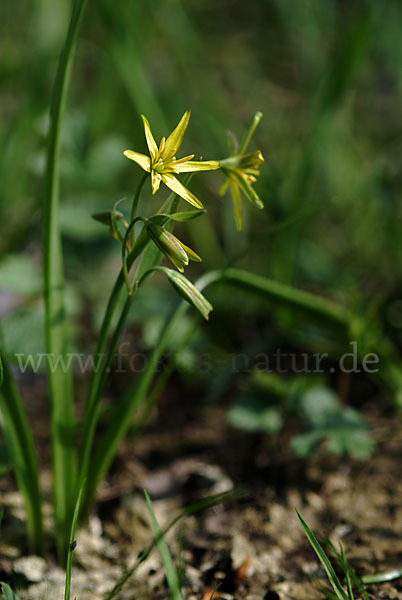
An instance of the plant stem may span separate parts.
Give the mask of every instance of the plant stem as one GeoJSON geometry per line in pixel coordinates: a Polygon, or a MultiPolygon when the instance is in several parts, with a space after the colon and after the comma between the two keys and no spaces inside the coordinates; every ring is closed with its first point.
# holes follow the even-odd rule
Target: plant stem
{"type": "Polygon", "coordinates": [[[79,491],[77,499],[75,505],[74,512],[71,525],[70,534],[67,557],[65,587],[64,600],[70,600],[71,577],[72,565],[72,554],[75,548],[76,544],[75,539],[74,541],[77,522],[78,518],[83,488],[82,486],[79,491]]]}
{"type": "Polygon", "coordinates": [[[136,217],[136,213],[138,206],[140,195],[144,184],[146,180],[149,176],[146,172],[141,179],[138,186],[137,187],[136,192],[133,199],[131,211],[130,223],[132,223],[136,217]]]}
{"type": "Polygon", "coordinates": [[[156,370],[159,360],[178,324],[187,309],[188,304],[184,300],[171,319],[169,319],[158,343],[151,355],[146,368],[142,374],[135,388],[134,392],[130,391],[116,406],[113,417],[106,430],[97,443],[88,468],[88,477],[83,504],[83,511],[87,512],[92,501],[98,485],[107,471],[118,447],[132,421],[133,414],[147,394],[156,370]]]}
{"type": "Polygon", "coordinates": [[[59,198],[59,164],[61,124],[66,102],[67,91],[72,65],[73,54],[79,27],[87,0],[74,0],[65,44],[61,53],[52,97],[44,195],[42,235],[43,239],[44,289],[46,316],[46,340],[48,353],[57,363],[57,369],[52,369],[48,360],[48,376],[51,411],[51,430],[53,451],[54,503],[56,542],[59,560],[64,562],[66,553],[73,506],[73,496],[75,473],[75,456],[73,438],[73,413],[71,373],[62,368],[61,364],[66,358],[68,344],[64,298],[64,280],[61,241],[58,218],[59,198]]]}
{"type": "Polygon", "coordinates": [[[78,482],[78,488],[82,487],[87,476],[87,472],[94,435],[100,409],[100,403],[101,395],[105,385],[113,358],[131,306],[134,294],[128,295],[119,320],[112,337],[109,347],[107,355],[101,369],[101,374],[93,401],[84,421],[84,431],[82,441],[82,445],[80,453],[80,464],[78,482]]]}

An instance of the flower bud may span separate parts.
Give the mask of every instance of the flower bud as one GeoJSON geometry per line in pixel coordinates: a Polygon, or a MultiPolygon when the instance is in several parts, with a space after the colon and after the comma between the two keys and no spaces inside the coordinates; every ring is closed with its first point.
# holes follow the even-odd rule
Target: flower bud
{"type": "Polygon", "coordinates": [[[176,267],[181,272],[185,271],[183,267],[188,265],[190,259],[199,263],[202,259],[190,248],[186,246],[171,233],[167,230],[156,223],[151,219],[145,220],[145,226],[148,234],[155,244],[176,267]]]}
{"type": "Polygon", "coordinates": [[[209,302],[193,284],[183,275],[171,269],[163,268],[163,271],[166,275],[170,283],[179,294],[183,298],[197,309],[201,313],[204,318],[208,320],[209,314],[213,309],[212,305],[209,302]]]}

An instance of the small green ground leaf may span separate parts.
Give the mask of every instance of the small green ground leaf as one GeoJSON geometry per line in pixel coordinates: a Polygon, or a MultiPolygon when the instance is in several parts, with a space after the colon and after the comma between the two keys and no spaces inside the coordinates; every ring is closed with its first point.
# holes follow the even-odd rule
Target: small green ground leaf
{"type": "Polygon", "coordinates": [[[281,429],[283,422],[281,410],[279,407],[273,406],[269,403],[269,399],[263,399],[252,395],[248,395],[240,398],[232,404],[227,413],[227,419],[230,424],[240,429],[250,431],[265,431],[269,433],[276,433],[281,429]]]}

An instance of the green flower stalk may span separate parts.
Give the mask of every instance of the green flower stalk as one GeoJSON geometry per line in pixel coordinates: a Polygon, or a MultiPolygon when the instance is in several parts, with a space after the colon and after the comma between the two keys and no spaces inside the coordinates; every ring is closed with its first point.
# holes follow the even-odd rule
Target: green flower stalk
{"type": "Polygon", "coordinates": [[[203,208],[202,203],[174,176],[176,174],[218,169],[220,166],[220,161],[192,161],[194,155],[190,155],[177,160],[175,155],[181,145],[186,130],[190,119],[190,112],[188,109],[184,114],[179,123],[166,140],[164,136],[158,147],[152,134],[148,120],[142,115],[146,140],[150,156],[147,156],[131,150],[124,151],[124,155],[131,160],[135,162],[143,169],[151,174],[151,185],[153,195],[157,192],[162,182],[176,194],[197,208],[203,208]]]}
{"type": "Polygon", "coordinates": [[[242,195],[253,204],[256,208],[263,209],[265,206],[252,186],[259,174],[259,167],[265,161],[260,150],[250,153],[245,153],[252,136],[262,117],[262,112],[256,112],[249,129],[240,147],[234,150],[233,154],[228,158],[221,161],[221,168],[227,176],[219,191],[219,195],[224,195],[228,187],[232,197],[234,216],[237,230],[241,231],[243,219],[242,216],[243,212],[242,207],[242,195]]]}

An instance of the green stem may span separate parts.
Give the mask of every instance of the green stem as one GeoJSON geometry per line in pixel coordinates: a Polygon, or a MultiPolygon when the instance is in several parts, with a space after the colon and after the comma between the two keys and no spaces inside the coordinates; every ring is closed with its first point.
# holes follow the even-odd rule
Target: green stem
{"type": "Polygon", "coordinates": [[[74,512],[71,525],[69,543],[67,556],[66,569],[65,587],[64,600],[70,600],[71,577],[72,565],[72,555],[76,545],[75,539],[75,533],[78,519],[83,487],[81,487],[78,494],[77,500],[75,504],[74,512]]]}
{"type": "Polygon", "coordinates": [[[245,135],[245,136],[237,153],[238,154],[240,155],[244,153],[247,148],[254,133],[263,115],[261,112],[258,111],[254,114],[252,122],[248,130],[245,135]]]}
{"type": "Polygon", "coordinates": [[[88,465],[97,422],[100,410],[100,400],[110,369],[111,364],[116,351],[117,345],[124,327],[128,313],[130,309],[134,295],[129,295],[126,300],[119,320],[114,331],[104,363],[101,369],[101,375],[94,400],[90,410],[87,415],[84,423],[84,427],[82,447],[80,454],[80,465],[78,481],[78,486],[81,487],[87,474],[88,465]]]}
{"type": "Polygon", "coordinates": [[[147,393],[150,386],[160,358],[168,342],[178,325],[187,308],[187,303],[183,301],[173,317],[168,322],[162,334],[158,344],[147,363],[147,367],[141,376],[136,386],[135,391],[128,394],[116,406],[113,417],[106,430],[97,443],[88,468],[88,476],[83,504],[84,515],[88,510],[91,504],[98,485],[107,471],[119,445],[131,423],[133,415],[147,393]]]}
{"type": "MultiPolygon", "coordinates": [[[[119,301],[120,295],[125,283],[125,278],[122,266],[109,298],[102,323],[94,358],[100,359],[104,355],[107,343],[107,339],[113,316],[119,301]]],[[[142,231],[127,259],[126,270],[129,271],[137,258],[150,242],[150,238],[146,232],[142,231]]],[[[96,396],[97,389],[101,375],[101,369],[95,369],[93,370],[86,400],[86,415],[91,408],[96,396]]],[[[175,194],[171,194],[159,210],[160,213],[166,210],[171,213],[176,211],[179,199],[175,194]]]]}
{"type": "Polygon", "coordinates": [[[77,38],[79,27],[87,0],[74,0],[70,22],[65,44],[60,57],[52,98],[44,196],[43,220],[44,293],[45,297],[47,352],[59,364],[54,370],[48,365],[48,376],[51,411],[51,431],[53,451],[54,503],[56,541],[59,560],[64,561],[67,549],[69,529],[73,508],[73,496],[75,473],[75,455],[73,437],[74,422],[73,417],[72,388],[71,373],[66,371],[61,363],[66,361],[68,344],[64,298],[64,280],[62,251],[58,217],[59,199],[59,161],[61,124],[66,103],[67,91],[72,65],[73,53],[77,38]]]}
{"type": "Polygon", "coordinates": [[[26,513],[28,541],[31,552],[43,554],[44,546],[40,490],[39,485],[38,466],[32,437],[19,394],[12,378],[7,362],[3,358],[3,383],[0,393],[0,406],[4,432],[19,490],[24,498],[26,513]]]}
{"type": "MultiPolygon", "coordinates": [[[[134,222],[135,219],[141,192],[144,184],[149,175],[148,173],[145,173],[141,179],[140,181],[133,199],[131,211],[130,224],[134,222]]],[[[133,247],[134,243],[134,229],[132,230],[131,239],[131,244],[133,247]]]]}
{"type": "MultiPolygon", "coordinates": [[[[107,306],[102,324],[95,356],[100,358],[104,355],[107,343],[107,339],[114,312],[117,306],[121,291],[125,283],[131,289],[128,278],[128,274],[135,260],[148,244],[150,239],[146,232],[142,231],[138,237],[132,250],[129,255],[118,276],[113,289],[107,306]]],[[[99,412],[98,407],[102,386],[101,381],[105,373],[106,366],[104,362],[102,367],[93,371],[87,396],[86,409],[80,452],[80,465],[84,465],[85,469],[89,468],[86,456],[90,454],[90,443],[86,440],[88,435],[92,443],[99,412]]],[[[94,488],[90,483],[91,479],[89,471],[87,474],[88,480],[85,491],[83,504],[82,515],[87,514],[89,505],[95,492],[98,478],[94,488]]],[[[172,215],[177,209],[180,198],[175,193],[171,193],[158,212],[166,211],[172,215]]],[[[149,264],[144,255],[135,275],[136,283],[140,280],[145,272],[152,268],[153,262],[149,264]]],[[[119,327],[123,328],[126,316],[124,307],[119,320],[119,327]]],[[[145,176],[136,190],[141,191],[145,176]]],[[[185,180],[186,186],[193,175],[191,174],[185,180]]],[[[86,472],[82,467],[80,481],[86,472]]],[[[141,220],[141,217],[136,217],[130,224],[130,228],[135,220],[141,220]]],[[[155,248],[151,248],[152,257],[155,248]]],[[[170,222],[169,227],[174,225],[170,222]]]]}
{"type": "Polygon", "coordinates": [[[135,226],[138,221],[143,221],[145,224],[146,220],[144,217],[138,217],[133,219],[127,229],[124,237],[122,241],[122,246],[121,250],[122,256],[122,268],[124,279],[129,297],[133,294],[133,290],[130,283],[129,278],[129,269],[127,261],[127,251],[128,243],[135,226]]]}
{"type": "MultiPolygon", "coordinates": [[[[95,351],[95,357],[98,361],[104,357],[107,344],[107,340],[114,313],[119,301],[121,293],[125,283],[123,268],[121,268],[109,298],[100,331],[96,350],[95,351]]],[[[92,408],[92,404],[96,402],[96,398],[103,370],[102,368],[95,368],[92,373],[87,395],[86,404],[86,415],[92,408]]],[[[129,270],[135,261],[150,241],[149,236],[143,231],[138,238],[134,247],[127,258],[127,269],[129,270]]]]}

